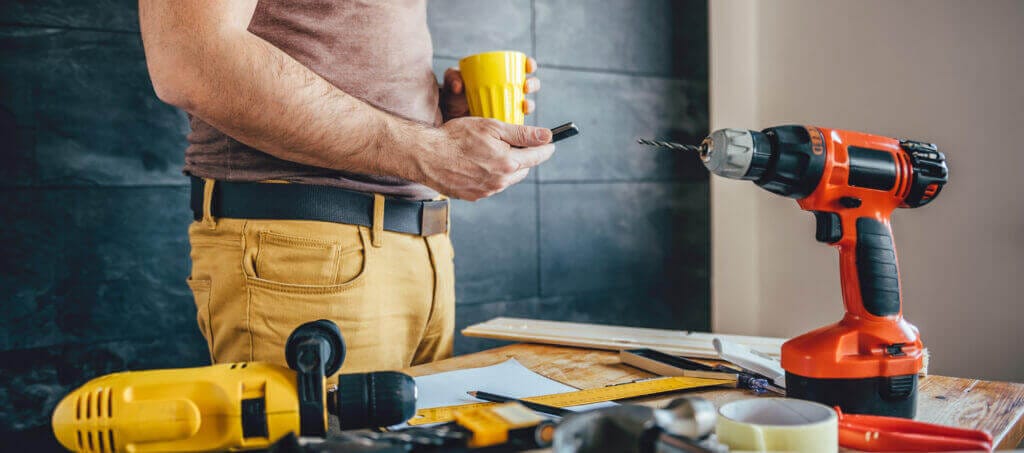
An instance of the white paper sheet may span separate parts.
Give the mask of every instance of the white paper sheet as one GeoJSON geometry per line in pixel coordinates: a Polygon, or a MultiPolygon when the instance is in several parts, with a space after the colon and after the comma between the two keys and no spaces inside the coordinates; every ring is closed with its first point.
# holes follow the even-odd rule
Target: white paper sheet
{"type": "MultiPolygon", "coordinates": [[[[415,378],[418,389],[417,409],[475,403],[483,402],[468,395],[469,391],[483,391],[516,398],[521,398],[574,391],[578,389],[555,381],[529,370],[513,358],[496,365],[434,374],[415,378]]],[[[575,411],[582,411],[616,405],[610,401],[568,408],[575,411]]]]}

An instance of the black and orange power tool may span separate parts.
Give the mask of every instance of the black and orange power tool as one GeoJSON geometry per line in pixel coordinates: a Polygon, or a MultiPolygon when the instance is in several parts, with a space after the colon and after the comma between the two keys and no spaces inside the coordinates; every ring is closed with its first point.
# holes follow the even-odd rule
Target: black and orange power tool
{"type": "Polygon", "coordinates": [[[697,151],[710,172],[733,179],[750,180],[768,191],[798,200],[799,207],[813,213],[817,221],[816,239],[839,248],[842,291],[846,314],[840,321],[794,338],[782,345],[782,365],[786,372],[787,396],[811,400],[842,408],[844,412],[913,417],[916,409],[917,375],[923,366],[924,352],[918,329],[903,319],[899,270],[889,217],[895,208],[916,208],[929,203],[939,194],[949,177],[944,155],[933,144],[812,126],[788,125],[757,131],[730,129],[716,130],[698,146],[640,140],[645,144],[697,151]]]}

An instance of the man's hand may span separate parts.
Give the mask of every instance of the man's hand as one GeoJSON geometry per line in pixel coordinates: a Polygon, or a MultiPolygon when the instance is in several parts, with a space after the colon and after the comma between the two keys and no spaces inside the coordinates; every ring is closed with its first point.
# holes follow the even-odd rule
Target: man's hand
{"type": "MultiPolygon", "coordinates": [[[[459,68],[452,67],[446,70],[441,91],[440,105],[445,121],[468,116],[469,112],[464,83],[459,68]]],[[[536,93],[540,88],[540,80],[534,77],[528,77],[523,88],[525,94],[536,93]]],[[[534,101],[526,99],[522,107],[524,113],[528,115],[534,111],[535,107],[534,101]]],[[[527,58],[526,71],[529,75],[535,71],[538,63],[532,58],[527,58]]]]}
{"type": "Polygon", "coordinates": [[[532,168],[549,159],[554,151],[554,145],[550,144],[551,132],[547,128],[514,125],[491,119],[466,117],[449,121],[440,128],[438,140],[425,148],[417,160],[418,171],[414,179],[444,194],[457,198],[472,201],[491,196],[524,179],[532,168]]]}

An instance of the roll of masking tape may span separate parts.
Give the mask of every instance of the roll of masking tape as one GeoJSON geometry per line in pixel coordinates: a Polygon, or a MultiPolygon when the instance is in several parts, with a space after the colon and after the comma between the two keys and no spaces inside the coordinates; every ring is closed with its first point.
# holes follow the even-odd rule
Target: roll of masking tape
{"type": "Polygon", "coordinates": [[[837,415],[833,409],[821,404],[797,399],[777,398],[755,398],[728,403],[720,407],[716,424],[716,432],[719,442],[729,446],[733,451],[742,450],[765,452],[779,452],[832,453],[838,451],[838,426],[837,415]]]}

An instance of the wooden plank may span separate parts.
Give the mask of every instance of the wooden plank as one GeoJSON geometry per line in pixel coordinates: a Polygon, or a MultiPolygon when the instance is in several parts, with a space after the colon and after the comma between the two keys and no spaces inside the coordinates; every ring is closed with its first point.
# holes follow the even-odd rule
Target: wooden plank
{"type": "MultiPolygon", "coordinates": [[[[975,380],[931,375],[921,379],[917,419],[926,422],[977,429],[985,429],[992,433],[994,442],[1000,449],[1013,448],[1024,439],[1024,384],[975,380]]],[[[513,357],[533,371],[576,388],[591,388],[622,383],[652,377],[650,373],[620,363],[616,352],[591,349],[532,344],[516,344],[409,368],[403,371],[415,376],[427,375],[445,371],[493,365],[513,357]]],[[[733,401],[754,397],[747,391],[736,389],[711,389],[685,392],[706,398],[717,406],[733,401]]],[[[638,399],[629,402],[653,406],[662,405],[679,394],[638,399]]]]}
{"type": "Polygon", "coordinates": [[[610,350],[649,348],[672,354],[690,357],[719,358],[711,342],[716,337],[746,346],[773,357],[779,357],[782,343],[787,340],[780,338],[717,334],[700,332],[627,327],[499,317],[466,328],[461,332],[465,336],[601,349],[610,350]]]}
{"type": "Polygon", "coordinates": [[[930,376],[921,382],[918,406],[918,419],[968,428],[990,430],[994,438],[997,449],[1011,449],[1016,447],[1024,437],[1024,425],[1020,421],[1024,416],[1024,391],[1021,390],[1022,384],[965,379],[940,376],[930,376]]]}

